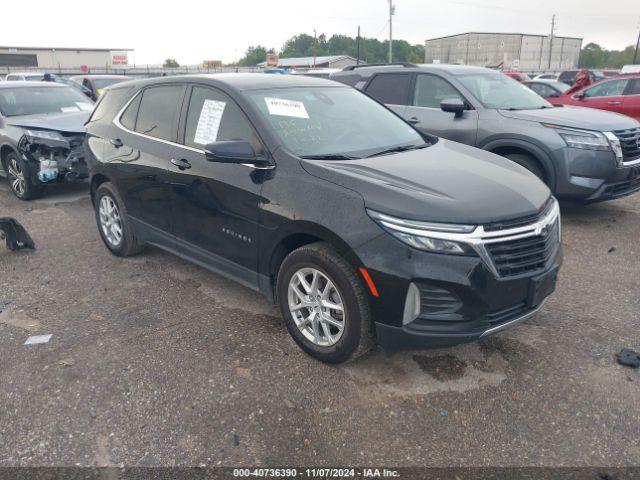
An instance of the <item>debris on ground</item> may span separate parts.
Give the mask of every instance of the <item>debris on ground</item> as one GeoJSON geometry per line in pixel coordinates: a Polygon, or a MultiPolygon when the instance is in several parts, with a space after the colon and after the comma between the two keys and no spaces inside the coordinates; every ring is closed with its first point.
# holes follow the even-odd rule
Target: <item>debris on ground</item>
{"type": "Polygon", "coordinates": [[[0,240],[5,239],[8,250],[15,251],[25,249],[35,249],[35,245],[32,239],[23,226],[13,218],[5,217],[0,218],[0,240]]]}
{"type": "Polygon", "coordinates": [[[59,361],[59,365],[66,367],[69,367],[75,365],[75,359],[71,357],[67,357],[59,361]]]}
{"type": "Polygon", "coordinates": [[[52,336],[52,334],[47,334],[49,335],[41,335],[29,336],[25,342],[24,345],[30,345],[43,344],[47,343],[51,340],[52,336]]]}
{"type": "Polygon", "coordinates": [[[240,444],[240,437],[236,434],[234,434],[233,437],[233,442],[234,446],[239,446],[240,444]]]}
{"type": "Polygon", "coordinates": [[[618,249],[614,246],[612,246],[608,251],[609,254],[612,253],[618,249]]]}
{"type": "Polygon", "coordinates": [[[634,368],[640,368],[640,354],[629,348],[624,348],[616,355],[616,359],[618,363],[622,365],[627,366],[634,368]]]}
{"type": "Polygon", "coordinates": [[[446,417],[446,412],[445,410],[441,408],[439,414],[442,417],[446,417]]]}

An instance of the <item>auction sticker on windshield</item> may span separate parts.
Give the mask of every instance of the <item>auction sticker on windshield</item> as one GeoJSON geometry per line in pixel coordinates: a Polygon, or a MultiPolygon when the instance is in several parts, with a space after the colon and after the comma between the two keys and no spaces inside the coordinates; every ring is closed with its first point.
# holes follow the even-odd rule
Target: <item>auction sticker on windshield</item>
{"type": "Polygon", "coordinates": [[[286,116],[298,118],[308,119],[309,117],[303,102],[284,99],[277,98],[265,97],[265,101],[270,115],[286,116]]]}

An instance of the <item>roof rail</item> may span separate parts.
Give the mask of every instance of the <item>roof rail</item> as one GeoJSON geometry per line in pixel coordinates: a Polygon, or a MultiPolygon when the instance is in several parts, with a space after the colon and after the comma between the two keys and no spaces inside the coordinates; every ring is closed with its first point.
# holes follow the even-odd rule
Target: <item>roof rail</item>
{"type": "Polygon", "coordinates": [[[343,68],[343,71],[350,71],[354,70],[358,68],[370,67],[389,66],[400,66],[408,68],[419,66],[413,63],[405,62],[398,62],[396,63],[379,63],[367,64],[351,65],[343,68]]]}

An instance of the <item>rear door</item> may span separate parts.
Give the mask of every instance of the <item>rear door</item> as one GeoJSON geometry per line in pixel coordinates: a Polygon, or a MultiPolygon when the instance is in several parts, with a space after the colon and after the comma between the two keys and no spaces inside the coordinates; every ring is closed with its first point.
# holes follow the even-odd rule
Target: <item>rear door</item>
{"type": "Polygon", "coordinates": [[[640,121],[640,78],[634,78],[629,80],[630,81],[625,92],[623,103],[623,113],[636,119],[640,121]]]}
{"type": "Polygon", "coordinates": [[[415,79],[411,101],[405,112],[404,117],[417,128],[423,132],[470,145],[475,145],[477,136],[478,122],[478,113],[470,105],[459,91],[447,80],[437,75],[418,73],[415,79]],[[443,100],[457,98],[466,104],[467,108],[459,118],[452,113],[442,111],[440,104],[443,100]]]}
{"type": "Polygon", "coordinates": [[[576,105],[606,110],[618,113],[623,113],[623,102],[624,98],[623,94],[629,81],[628,79],[612,79],[614,80],[604,81],[593,86],[583,90],[584,98],[578,98],[574,96],[578,101],[576,105]]]}
{"type": "Polygon", "coordinates": [[[110,175],[123,198],[128,213],[144,237],[171,233],[171,204],[168,183],[168,166],[176,147],[178,118],[186,87],[182,84],[166,84],[144,88],[132,99],[122,113],[114,122],[117,128],[113,128],[113,137],[105,140],[105,159],[110,175]]]}
{"type": "Polygon", "coordinates": [[[364,91],[370,96],[393,110],[400,115],[404,117],[406,107],[410,101],[410,88],[412,77],[411,73],[394,72],[392,73],[378,73],[373,75],[365,87],[364,91]]]}

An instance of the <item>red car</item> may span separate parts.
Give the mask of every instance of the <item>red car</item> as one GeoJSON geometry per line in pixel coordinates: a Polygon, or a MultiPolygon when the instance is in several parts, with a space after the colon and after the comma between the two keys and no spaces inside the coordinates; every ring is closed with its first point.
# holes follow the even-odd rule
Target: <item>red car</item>
{"type": "Polygon", "coordinates": [[[520,72],[502,72],[506,75],[520,82],[528,81],[531,80],[530,76],[524,73],[520,72]]]}
{"type": "Polygon", "coordinates": [[[559,97],[553,99],[552,103],[587,107],[606,110],[627,115],[640,121],[640,74],[631,74],[629,75],[622,75],[592,84],[572,94],[559,97]]]}

